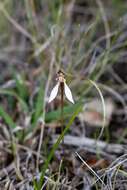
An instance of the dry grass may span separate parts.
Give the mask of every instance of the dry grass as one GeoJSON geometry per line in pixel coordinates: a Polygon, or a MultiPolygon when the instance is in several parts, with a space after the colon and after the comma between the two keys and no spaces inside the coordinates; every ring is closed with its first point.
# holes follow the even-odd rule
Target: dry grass
{"type": "MultiPolygon", "coordinates": [[[[0,24],[0,68],[1,72],[0,81],[0,154],[1,158],[0,163],[0,189],[10,190],[13,189],[28,190],[51,189],[55,190],[60,189],[83,189],[112,189],[110,190],[121,189],[126,190],[127,171],[126,138],[127,132],[126,128],[127,88],[126,84],[127,80],[126,46],[127,44],[126,2],[123,2],[114,0],[105,2],[101,0],[79,1],[74,0],[70,1],[30,0],[19,1],[13,0],[4,0],[0,5],[0,11],[1,15],[0,24]],[[115,106],[107,126],[102,130],[102,127],[89,124],[78,116],[79,107],[87,107],[86,104],[99,97],[99,93],[103,102],[104,114],[106,113],[104,99],[108,97],[115,106]],[[65,101],[63,113],[64,113],[64,125],[68,126],[55,145],[57,135],[61,133],[60,114],[60,100],[59,96],[52,104],[48,104],[48,97],[52,87],[55,83],[56,72],[60,69],[64,70],[68,84],[71,87],[76,104],[74,106],[65,101]],[[88,83],[89,78],[98,90],[98,92],[88,83]],[[59,143],[64,136],[64,144],[59,143]],[[38,187],[40,181],[44,182],[38,187]],[[69,135],[64,134],[68,131],[69,135]],[[97,139],[100,135],[101,139],[97,139]]],[[[89,112],[94,115],[95,120],[103,117],[103,112],[99,115],[95,109],[89,112]]],[[[80,112],[84,112],[83,108],[80,112]]]]}

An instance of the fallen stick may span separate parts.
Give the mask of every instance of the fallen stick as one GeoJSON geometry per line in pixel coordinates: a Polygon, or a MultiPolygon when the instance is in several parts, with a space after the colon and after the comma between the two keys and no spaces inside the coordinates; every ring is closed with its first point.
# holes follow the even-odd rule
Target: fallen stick
{"type": "MultiPolygon", "coordinates": [[[[109,144],[103,141],[97,141],[94,139],[89,138],[85,137],[80,137],[68,135],[64,136],[64,143],[65,145],[69,145],[78,147],[82,147],[84,148],[86,147],[92,149],[90,148],[95,149],[97,149],[97,151],[104,151],[108,153],[117,154],[123,154],[127,152],[126,150],[127,150],[124,146],[125,145],[115,144],[109,144]]],[[[53,139],[53,143],[55,143],[58,137],[57,135],[54,135],[52,141],[53,139]]]]}

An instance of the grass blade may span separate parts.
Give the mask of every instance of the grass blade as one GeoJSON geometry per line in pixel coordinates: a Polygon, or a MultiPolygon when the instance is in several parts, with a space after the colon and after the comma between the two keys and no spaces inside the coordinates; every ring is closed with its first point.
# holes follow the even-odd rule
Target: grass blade
{"type": "Polygon", "coordinates": [[[6,113],[2,107],[1,105],[0,108],[0,115],[5,121],[8,126],[14,129],[16,126],[16,125],[10,116],[6,113]]]}
{"type": "Polygon", "coordinates": [[[103,123],[101,131],[97,140],[99,140],[101,137],[103,133],[105,127],[106,119],[106,110],[104,98],[101,91],[98,86],[94,81],[90,80],[88,80],[97,90],[100,96],[102,102],[103,112],[103,123]]]}

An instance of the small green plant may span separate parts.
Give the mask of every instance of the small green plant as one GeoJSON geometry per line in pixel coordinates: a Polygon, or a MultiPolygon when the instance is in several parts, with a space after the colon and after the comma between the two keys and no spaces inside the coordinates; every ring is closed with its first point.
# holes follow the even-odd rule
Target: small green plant
{"type": "Polygon", "coordinates": [[[72,94],[70,89],[66,83],[65,76],[65,75],[60,69],[57,74],[57,82],[56,86],[52,89],[49,99],[48,103],[49,101],[49,103],[53,101],[57,95],[58,93],[59,88],[60,88],[61,98],[61,122],[62,132],[63,130],[63,115],[64,99],[64,92],[65,94],[65,95],[70,102],[74,104],[74,102],[72,94]]]}
{"type": "Polygon", "coordinates": [[[57,83],[55,87],[52,90],[48,101],[49,103],[53,101],[56,97],[58,93],[59,88],[60,88],[61,96],[61,122],[62,132],[60,136],[58,138],[56,142],[53,146],[53,147],[50,152],[48,157],[45,162],[42,169],[41,174],[40,180],[38,184],[34,181],[34,188],[38,190],[40,190],[43,184],[45,172],[50,162],[54,155],[55,151],[58,147],[62,140],[63,143],[64,136],[70,127],[74,120],[77,115],[81,109],[81,105],[79,106],[78,107],[72,116],[67,126],[66,126],[63,131],[63,116],[64,96],[64,92],[65,94],[65,95],[70,102],[74,104],[74,102],[72,94],[70,89],[66,83],[65,76],[64,74],[60,69],[57,74],[57,83]]]}

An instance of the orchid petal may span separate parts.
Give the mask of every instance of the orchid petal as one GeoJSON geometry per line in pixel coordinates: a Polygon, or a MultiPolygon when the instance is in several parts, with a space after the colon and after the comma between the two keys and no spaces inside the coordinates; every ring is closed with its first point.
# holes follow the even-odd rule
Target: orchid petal
{"type": "Polygon", "coordinates": [[[59,86],[59,83],[57,83],[55,87],[52,89],[48,102],[49,103],[54,100],[57,95],[59,86]]]}
{"type": "Polygon", "coordinates": [[[64,83],[64,86],[65,94],[67,98],[70,102],[74,104],[74,102],[71,91],[70,89],[66,83],[64,83]]]}

